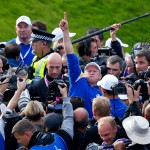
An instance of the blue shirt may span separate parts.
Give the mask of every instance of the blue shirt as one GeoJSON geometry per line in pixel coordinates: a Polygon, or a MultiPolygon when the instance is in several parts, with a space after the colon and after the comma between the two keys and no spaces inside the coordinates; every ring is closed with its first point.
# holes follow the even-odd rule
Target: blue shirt
{"type": "Polygon", "coordinates": [[[9,41],[7,44],[11,43],[15,43],[21,46],[21,48],[20,57],[18,61],[20,65],[20,63],[23,59],[24,65],[30,66],[30,65],[32,62],[33,57],[35,56],[32,52],[32,48],[31,44],[27,44],[27,45],[24,44],[19,41],[18,37],[16,38],[15,38],[9,41]]]}
{"type": "Polygon", "coordinates": [[[12,67],[18,67],[19,66],[19,62],[14,59],[8,59],[8,64],[12,67]]]}
{"type": "Polygon", "coordinates": [[[74,54],[68,54],[67,57],[68,72],[70,84],[69,92],[69,96],[77,96],[83,98],[85,103],[85,108],[88,112],[89,113],[89,117],[91,118],[93,117],[92,108],[92,104],[93,98],[96,98],[97,96],[101,96],[102,94],[98,87],[99,86],[91,86],[87,80],[83,75],[83,74],[79,65],[79,61],[77,56],[74,54]]]}
{"type": "Polygon", "coordinates": [[[114,98],[110,99],[111,109],[111,115],[115,117],[118,117],[119,119],[123,119],[124,114],[127,108],[127,105],[126,104],[122,102],[120,98],[115,98],[113,99],[114,98]]]}

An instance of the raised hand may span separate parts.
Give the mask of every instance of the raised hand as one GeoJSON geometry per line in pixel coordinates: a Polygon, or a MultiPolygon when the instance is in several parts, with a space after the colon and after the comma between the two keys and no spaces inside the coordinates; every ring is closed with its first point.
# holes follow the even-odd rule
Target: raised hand
{"type": "Polygon", "coordinates": [[[67,18],[67,14],[68,13],[64,12],[64,18],[61,20],[59,25],[62,31],[64,31],[68,30],[68,25],[67,18]]]}

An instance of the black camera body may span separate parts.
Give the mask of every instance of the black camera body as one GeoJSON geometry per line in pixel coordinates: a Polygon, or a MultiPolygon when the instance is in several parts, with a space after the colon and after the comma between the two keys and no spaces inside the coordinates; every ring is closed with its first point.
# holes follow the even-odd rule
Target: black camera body
{"type": "Polygon", "coordinates": [[[147,89],[148,91],[147,86],[147,81],[146,83],[143,79],[139,79],[135,81],[133,85],[134,89],[137,90],[140,85],[141,87],[140,93],[147,93],[147,89]]]}
{"type": "Polygon", "coordinates": [[[33,79],[34,78],[33,73],[34,75],[35,70],[31,65],[28,69],[28,79],[33,79]]]}
{"type": "Polygon", "coordinates": [[[62,87],[63,89],[65,86],[65,82],[63,80],[59,79],[54,79],[54,80],[50,82],[48,86],[50,95],[48,98],[48,99],[55,100],[56,97],[60,97],[61,95],[60,91],[58,87],[58,85],[62,87]]]}
{"type": "Polygon", "coordinates": [[[17,149],[17,140],[13,137],[15,136],[12,136],[11,132],[13,127],[18,121],[22,119],[22,118],[19,114],[15,112],[11,113],[9,112],[5,112],[7,113],[2,116],[4,117],[2,117],[5,123],[4,131],[5,133],[5,147],[6,145],[5,149],[8,150],[8,149],[15,150],[17,149]]]}
{"type": "Polygon", "coordinates": [[[103,48],[98,48],[98,54],[102,56],[108,56],[108,57],[116,54],[112,48],[106,47],[101,47],[103,48]]]}
{"type": "Polygon", "coordinates": [[[147,71],[140,71],[138,75],[139,78],[145,80],[145,81],[149,79],[147,78],[150,78],[150,70],[145,70],[147,71]]]}
{"type": "Polygon", "coordinates": [[[127,94],[126,88],[125,85],[127,83],[121,82],[120,83],[112,85],[112,87],[111,87],[113,91],[113,93],[117,95],[120,94],[127,94]]]}
{"type": "Polygon", "coordinates": [[[23,118],[19,115],[19,114],[15,112],[16,113],[5,112],[7,113],[3,115],[3,119],[5,122],[6,123],[9,125],[12,124],[14,124],[23,118]]]}

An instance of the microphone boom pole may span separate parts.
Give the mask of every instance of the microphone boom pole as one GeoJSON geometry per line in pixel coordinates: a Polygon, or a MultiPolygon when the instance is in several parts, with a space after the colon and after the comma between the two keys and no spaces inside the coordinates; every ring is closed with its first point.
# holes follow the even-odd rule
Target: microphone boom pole
{"type": "MultiPolygon", "coordinates": [[[[72,44],[74,44],[81,41],[89,38],[93,36],[97,35],[101,33],[106,32],[112,29],[111,26],[109,27],[107,27],[101,30],[95,32],[82,37],[74,40],[73,39],[72,44]]],[[[136,17],[126,21],[119,23],[122,25],[132,22],[144,17],[150,16],[150,13],[146,13],[146,14],[136,17]]]]}

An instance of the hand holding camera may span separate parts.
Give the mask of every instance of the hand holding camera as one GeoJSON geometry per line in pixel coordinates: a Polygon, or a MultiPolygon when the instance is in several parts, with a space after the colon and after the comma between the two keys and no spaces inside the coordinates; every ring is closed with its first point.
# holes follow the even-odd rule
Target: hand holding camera
{"type": "Polygon", "coordinates": [[[65,83],[63,87],[59,85],[58,86],[59,89],[62,96],[63,97],[67,97],[67,85],[66,87],[65,83]]]}
{"type": "Polygon", "coordinates": [[[130,105],[133,101],[138,101],[138,96],[139,98],[141,86],[139,86],[137,90],[133,90],[135,89],[129,84],[127,84],[125,85],[127,93],[127,94],[129,101],[130,105]]]}
{"type": "Polygon", "coordinates": [[[23,91],[26,87],[26,79],[17,79],[17,88],[21,91],[23,91]]]}

